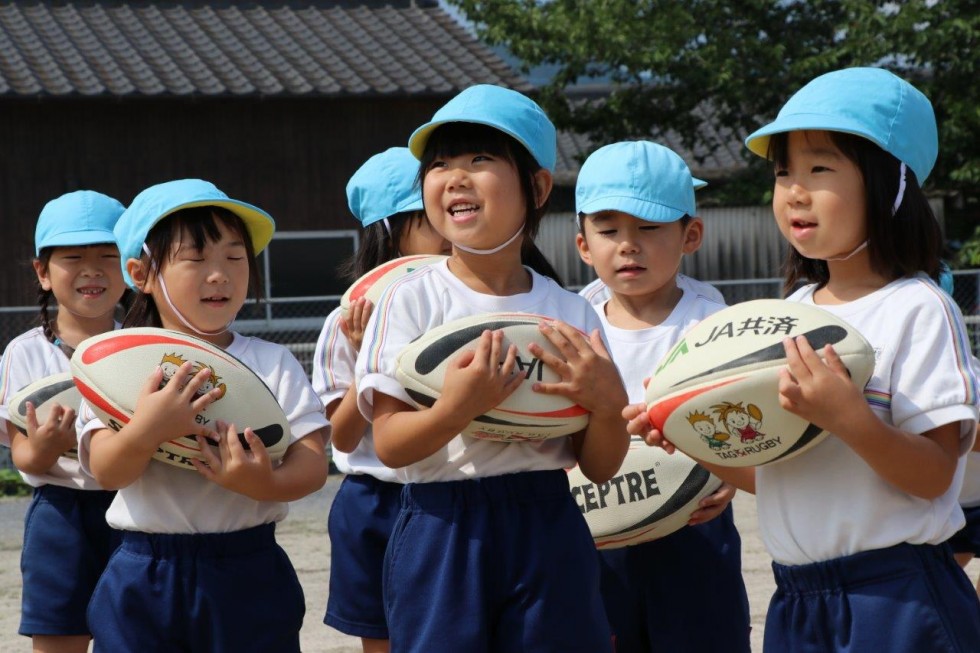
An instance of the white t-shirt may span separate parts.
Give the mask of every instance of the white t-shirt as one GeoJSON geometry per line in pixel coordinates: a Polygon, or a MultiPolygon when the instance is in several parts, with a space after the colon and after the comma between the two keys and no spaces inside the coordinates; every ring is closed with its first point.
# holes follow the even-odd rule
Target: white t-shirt
{"type": "Polygon", "coordinates": [[[624,381],[630,403],[643,402],[645,393],[643,381],[652,375],[659,361],[688,330],[700,321],[725,307],[724,303],[685,289],[682,297],[671,313],[661,324],[643,329],[623,329],[609,324],[605,314],[606,302],[594,305],[602,323],[612,359],[616,364],[624,381]]]}
{"type": "MultiPolygon", "coordinates": [[[[715,287],[707,283],[692,278],[682,274],[676,274],[676,283],[683,291],[701,295],[717,303],[725,305],[725,298],[715,287]]],[[[611,298],[611,292],[601,279],[596,279],[580,290],[579,294],[585,298],[593,305],[603,304],[611,298]]]]}
{"type": "MultiPolygon", "coordinates": [[[[587,333],[601,327],[600,320],[588,302],[575,294],[565,290],[552,280],[530,270],[532,285],[530,292],[509,296],[486,295],[472,291],[449,271],[447,262],[443,261],[420,269],[391,285],[381,297],[371,317],[356,365],[359,408],[368,420],[372,418],[374,392],[378,391],[412,405],[412,401],[395,377],[394,368],[397,355],[406,344],[435,327],[456,319],[488,312],[519,312],[543,315],[559,319],[587,333]]],[[[576,462],[569,438],[555,438],[538,442],[505,443],[489,441],[458,435],[439,451],[421,461],[395,470],[403,482],[434,482],[493,476],[519,472],[571,468],[576,462]]]]}
{"type": "MultiPolygon", "coordinates": [[[[772,558],[781,564],[800,565],[905,543],[942,543],[965,524],[958,502],[966,459],[961,455],[950,489],[935,500],[920,499],[898,489],[879,476],[843,441],[832,435],[802,455],[757,469],[756,476],[760,534],[772,558]]],[[[842,305],[819,305],[857,328],[874,348],[876,361],[873,375],[865,389],[865,397],[876,415],[885,422],[908,433],[921,433],[946,424],[960,422],[961,454],[972,446],[978,412],[977,380],[973,372],[962,317],[954,302],[924,275],[896,281],[869,295],[842,305]]],[[[812,304],[813,285],[799,289],[789,300],[812,304]]]]}
{"type": "MultiPolygon", "coordinates": [[[[980,506],[980,452],[972,451],[967,454],[966,470],[965,468],[963,485],[960,495],[960,502],[961,506],[969,508],[980,506]]],[[[972,360],[975,374],[980,378],[980,359],[974,356],[972,360]]]]}
{"type": "MultiPolygon", "coordinates": [[[[109,525],[118,529],[151,533],[216,533],[236,531],[284,519],[289,509],[286,502],[260,502],[226,489],[206,479],[195,470],[183,469],[152,459],[143,474],[130,485],[119,490],[106,515],[109,525]]],[[[236,333],[227,351],[251,368],[268,386],[283,409],[290,425],[290,445],[314,431],[328,426],[323,407],[312,388],[301,365],[285,347],[256,338],[246,337],[236,333]]],[[[106,427],[84,402],[78,419],[79,455],[83,468],[89,470],[90,440],[93,432],[106,427]]]]}
{"type": "MultiPolygon", "coordinates": [[[[9,343],[0,362],[0,444],[10,447],[11,437],[7,430],[9,416],[8,401],[11,396],[31,383],[47,376],[70,371],[70,361],[61,348],[51,343],[44,335],[40,326],[18,336],[9,343]]],[[[44,474],[36,475],[20,472],[26,483],[34,487],[39,487],[46,484],[86,490],[98,490],[102,489],[93,477],[84,472],[77,460],[59,456],[56,463],[44,474]]]]}
{"type": "MultiPolygon", "coordinates": [[[[348,340],[340,328],[342,310],[338,307],[329,314],[317,342],[313,365],[312,381],[313,387],[325,406],[336,400],[342,399],[353,383],[356,353],[348,340]]],[[[348,454],[334,449],[332,455],[334,463],[340,472],[347,474],[366,474],[386,482],[397,482],[398,478],[394,471],[386,466],[378,460],[373,443],[373,434],[369,424],[356,449],[348,454]]]]}

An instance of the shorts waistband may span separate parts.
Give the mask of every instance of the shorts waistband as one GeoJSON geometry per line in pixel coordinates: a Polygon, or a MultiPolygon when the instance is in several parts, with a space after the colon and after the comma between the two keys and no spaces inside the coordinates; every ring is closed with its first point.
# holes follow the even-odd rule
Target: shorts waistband
{"type": "Polygon", "coordinates": [[[406,484],[402,492],[402,506],[432,510],[448,509],[458,505],[475,504],[485,505],[489,501],[508,501],[516,503],[538,503],[546,499],[563,498],[571,500],[567,474],[563,469],[524,472],[454,481],[406,484]]]}
{"type": "Polygon", "coordinates": [[[781,590],[792,592],[807,592],[839,589],[848,585],[854,585],[888,576],[893,573],[946,564],[956,564],[948,543],[936,545],[903,543],[888,548],[866,551],[830,560],[802,565],[783,565],[773,561],[772,566],[777,587],[781,590]]]}
{"type": "Polygon", "coordinates": [[[202,557],[224,557],[245,554],[265,549],[276,544],[275,533],[275,522],[242,530],[224,533],[177,533],[171,534],[149,533],[134,531],[122,531],[122,541],[121,548],[135,553],[154,556],[192,555],[202,557]]]}

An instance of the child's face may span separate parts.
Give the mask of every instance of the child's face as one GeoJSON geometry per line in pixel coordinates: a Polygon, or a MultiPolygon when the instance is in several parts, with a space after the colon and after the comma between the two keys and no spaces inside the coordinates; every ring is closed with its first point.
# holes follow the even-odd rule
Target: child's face
{"type": "Polygon", "coordinates": [[[399,253],[404,256],[415,255],[426,255],[447,254],[451,253],[451,244],[432,227],[424,212],[419,212],[418,217],[411,217],[401,233],[398,248],[399,253]]]}
{"type": "Polygon", "coordinates": [[[576,241],[580,256],[584,262],[594,267],[597,275],[614,293],[632,296],[649,295],[665,288],[672,289],[683,255],[695,252],[700,245],[702,230],[701,220],[695,217],[684,227],[680,221],[668,223],[652,223],[619,211],[605,211],[583,216],[584,234],[577,234],[576,241]]]}
{"type": "MultiPolygon", "coordinates": [[[[241,238],[221,221],[216,220],[220,235],[217,241],[206,241],[203,250],[196,249],[190,235],[184,234],[181,242],[173,245],[170,255],[161,266],[160,275],[166,284],[171,301],[189,322],[202,331],[222,331],[235,317],[243,305],[248,293],[249,269],[247,248],[241,238]]],[[[186,328],[173,312],[163,295],[162,286],[151,277],[146,284],[157,306],[164,327],[186,332],[186,328]]]]}
{"type": "MultiPolygon", "coordinates": [[[[826,259],[847,255],[867,239],[865,185],[859,168],[836,147],[826,131],[798,131],[789,133],[787,162],[784,169],[777,166],[773,200],[773,211],[779,229],[788,242],[803,256],[814,259],[826,259]]],[[[855,260],[868,259],[866,249],[855,256],[855,260]]]]}
{"type": "Polygon", "coordinates": [[[125,289],[121,272],[119,251],[116,246],[107,244],[81,247],[54,247],[46,269],[39,261],[35,261],[35,270],[42,288],[52,291],[61,310],[67,311],[76,317],[88,319],[104,317],[112,314],[125,289]]]}
{"type": "MultiPolygon", "coordinates": [[[[478,249],[488,249],[498,246],[516,233],[525,220],[526,205],[516,168],[510,161],[502,157],[485,154],[466,154],[458,156],[438,158],[432,162],[423,179],[423,196],[427,215],[433,228],[451,242],[478,249]]],[[[522,239],[518,238],[513,245],[519,248],[522,239]]]]}

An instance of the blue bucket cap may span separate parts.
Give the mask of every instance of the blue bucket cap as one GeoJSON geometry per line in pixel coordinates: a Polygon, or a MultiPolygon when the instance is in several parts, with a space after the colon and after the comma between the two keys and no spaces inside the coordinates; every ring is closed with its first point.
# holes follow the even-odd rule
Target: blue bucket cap
{"type": "Polygon", "coordinates": [[[435,113],[431,121],[415,130],[409,140],[409,149],[416,158],[421,158],[429,137],[436,128],[449,122],[462,122],[479,124],[493,127],[513,137],[527,149],[541,167],[554,172],[557,155],[557,140],[555,127],[538,104],[526,96],[516,91],[493,85],[475,85],[466,89],[453,98],[435,113]]]}
{"type": "Polygon", "coordinates": [[[351,177],[346,187],[349,209],[364,227],[399,213],[423,210],[421,190],[416,183],[420,163],[406,147],[394,147],[369,158],[351,177]]]}
{"type": "Polygon", "coordinates": [[[58,246],[78,246],[108,243],[116,244],[113,227],[126,208],[120,202],[106,195],[90,190],[80,190],[65,194],[48,202],[39,215],[35,231],[35,255],[40,255],[42,248],[58,246]]]}
{"type": "Polygon", "coordinates": [[[649,141],[616,142],[600,148],[590,155],[580,169],[575,189],[576,213],[590,214],[602,211],[620,211],[646,221],[661,223],[674,222],[685,216],[696,216],[695,190],[706,186],[707,182],[693,177],[687,165],[681,157],[667,147],[649,141]]]}
{"type": "Polygon", "coordinates": [[[260,208],[238,200],[231,199],[211,183],[197,179],[183,179],[166,182],[149,187],[138,194],[116,223],[114,232],[119,249],[123,270],[123,278],[130,287],[136,287],[125,268],[126,261],[131,258],[139,258],[147,236],[152,227],[169,215],[182,209],[206,206],[217,206],[227,209],[242,219],[251,237],[256,255],[269,244],[275,229],[275,223],[272,217],[260,208]]]}
{"type": "Polygon", "coordinates": [[[920,184],[929,176],[938,155],[938,132],[933,108],[928,98],[909,83],[888,71],[877,68],[857,67],[830,72],[813,79],[790,98],[780,111],[774,121],[751,134],[744,142],[749,150],[762,157],[768,157],[769,138],[772,134],[802,130],[821,130],[848,133],[868,139],[911,168],[920,184]]]}

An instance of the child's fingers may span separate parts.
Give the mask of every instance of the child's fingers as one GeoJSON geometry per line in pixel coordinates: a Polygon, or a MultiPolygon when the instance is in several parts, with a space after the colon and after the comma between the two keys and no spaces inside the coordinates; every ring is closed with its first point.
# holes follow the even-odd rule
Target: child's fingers
{"type": "Polygon", "coordinates": [[[588,342],[593,351],[603,357],[611,360],[611,356],[608,351],[602,339],[599,329],[594,329],[590,335],[588,342]]]}
{"type": "Polygon", "coordinates": [[[249,446],[250,451],[256,462],[264,465],[268,460],[268,452],[263,442],[254,432],[250,427],[247,427],[244,432],[245,439],[249,446]]]}
{"type": "Polygon", "coordinates": [[[841,376],[850,377],[849,371],[844,363],[831,344],[828,344],[823,347],[824,361],[829,369],[836,374],[841,376]]]}
{"type": "Polygon", "coordinates": [[[247,454],[240,438],[234,424],[230,424],[226,432],[223,440],[227,447],[228,454],[232,460],[243,460],[247,454]]]}
{"type": "Polygon", "coordinates": [[[503,345],[503,332],[500,330],[496,330],[491,333],[489,355],[487,361],[490,371],[494,372],[498,370],[500,365],[503,345]]]}
{"type": "Polygon", "coordinates": [[[141,398],[159,390],[163,379],[163,372],[162,367],[156,366],[155,368],[147,378],[140,392],[141,398]]]}
{"type": "Polygon", "coordinates": [[[214,473],[215,470],[220,469],[222,460],[214,452],[208,440],[209,439],[220,443],[220,436],[218,432],[212,430],[208,430],[203,434],[198,434],[195,439],[199,446],[201,453],[201,458],[207,466],[210,473],[214,473]]]}
{"type": "MultiPolygon", "coordinates": [[[[806,338],[801,336],[795,339],[791,338],[787,338],[783,340],[784,349],[786,356],[788,369],[797,380],[809,378],[810,372],[802,356],[800,349],[801,341],[806,342],[806,338]]],[[[809,346],[807,342],[806,346],[809,346]]]]}
{"type": "Polygon", "coordinates": [[[508,348],[503,362],[499,368],[500,373],[505,379],[513,380],[513,376],[518,376],[518,383],[522,380],[516,370],[517,364],[517,359],[518,349],[512,342],[508,348]]]}

